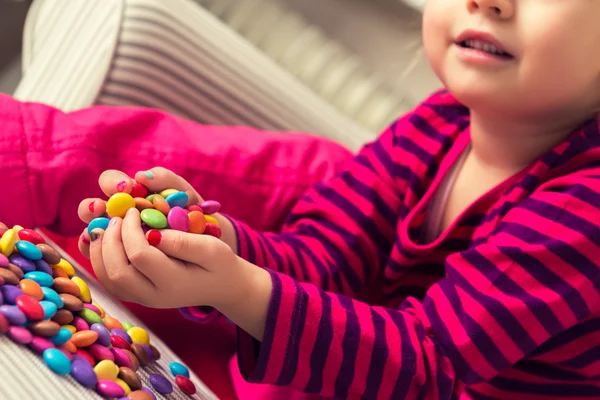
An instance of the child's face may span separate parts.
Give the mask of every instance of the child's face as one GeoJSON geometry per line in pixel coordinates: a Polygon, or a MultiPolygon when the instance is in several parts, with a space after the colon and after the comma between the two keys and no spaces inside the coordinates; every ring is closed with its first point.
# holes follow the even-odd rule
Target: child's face
{"type": "Polygon", "coordinates": [[[547,118],[567,119],[587,117],[600,110],[600,0],[429,0],[425,10],[423,33],[425,49],[436,73],[452,93],[467,106],[482,113],[494,113],[498,116],[506,115],[531,121],[547,118]],[[509,55],[492,56],[493,48],[482,43],[495,40],[509,55]]]}

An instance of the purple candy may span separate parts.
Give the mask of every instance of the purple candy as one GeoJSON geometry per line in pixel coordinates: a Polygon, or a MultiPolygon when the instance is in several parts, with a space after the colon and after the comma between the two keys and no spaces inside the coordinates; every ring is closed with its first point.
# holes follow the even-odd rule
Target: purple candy
{"type": "Polygon", "coordinates": [[[133,340],[131,338],[128,334],[128,333],[123,330],[119,328],[115,328],[111,330],[111,334],[114,335],[118,336],[122,338],[128,342],[129,344],[133,344],[133,340]]]}
{"type": "Polygon", "coordinates": [[[207,200],[209,201],[205,201],[199,205],[203,211],[204,214],[207,215],[213,214],[217,212],[218,212],[221,207],[220,203],[216,201],[212,200],[207,200]]]}
{"type": "Polygon", "coordinates": [[[98,333],[98,338],[96,342],[97,343],[105,347],[109,347],[111,344],[110,335],[111,337],[110,333],[107,328],[103,325],[98,323],[95,323],[91,325],[90,329],[95,332],[98,333]]]}
{"type": "Polygon", "coordinates": [[[80,317],[75,317],[72,322],[71,324],[75,327],[77,331],[82,331],[89,330],[90,328],[88,323],[80,317]]]}
{"type": "Polygon", "coordinates": [[[16,298],[19,296],[24,294],[24,293],[19,287],[10,285],[6,285],[1,287],[0,288],[0,292],[3,296],[6,303],[14,305],[16,302],[16,298]]]}
{"type": "MultiPolygon", "coordinates": [[[[0,305],[3,305],[4,303],[4,297],[1,290],[0,289],[0,305]]],[[[0,288],[1,289],[1,286],[0,288]]]]}
{"type": "Polygon", "coordinates": [[[18,267],[25,273],[32,272],[36,270],[36,266],[34,262],[20,255],[14,254],[9,257],[10,262],[18,267]]]}
{"type": "Polygon", "coordinates": [[[150,347],[143,344],[140,344],[140,346],[144,349],[148,356],[148,358],[150,362],[154,362],[154,356],[150,347]]]}
{"type": "Polygon", "coordinates": [[[0,266],[1,268],[5,268],[8,267],[9,263],[9,259],[3,254],[0,253],[0,266]]]}
{"type": "Polygon", "coordinates": [[[173,389],[172,383],[163,376],[159,374],[150,374],[149,380],[153,388],[159,393],[164,395],[172,393],[173,389]]]}
{"type": "Polygon", "coordinates": [[[33,339],[31,343],[30,344],[30,348],[39,354],[43,354],[45,350],[50,348],[54,348],[55,346],[51,341],[46,338],[35,336],[37,337],[33,337],[33,339]]]}
{"type": "Polygon", "coordinates": [[[140,390],[147,392],[153,399],[153,400],[157,400],[156,396],[155,395],[150,389],[144,387],[140,390]]]}
{"type": "Polygon", "coordinates": [[[86,360],[78,358],[73,360],[71,374],[76,381],[82,385],[88,387],[94,387],[98,382],[97,377],[93,368],[86,360]]]}
{"type": "Polygon", "coordinates": [[[19,309],[15,306],[9,305],[2,305],[0,308],[0,312],[4,315],[11,325],[23,325],[26,323],[27,319],[24,313],[19,309]]]}
{"type": "Polygon", "coordinates": [[[37,271],[44,272],[52,276],[53,275],[52,270],[52,269],[48,263],[45,260],[41,259],[39,260],[34,261],[36,268],[37,271]]]}

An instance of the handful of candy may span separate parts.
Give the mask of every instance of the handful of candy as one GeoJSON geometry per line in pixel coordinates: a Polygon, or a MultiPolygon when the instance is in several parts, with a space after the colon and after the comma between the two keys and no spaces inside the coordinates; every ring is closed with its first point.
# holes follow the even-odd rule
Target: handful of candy
{"type": "Polygon", "coordinates": [[[88,233],[97,228],[105,230],[108,226],[111,218],[118,217],[124,217],[129,209],[135,208],[139,210],[144,230],[155,229],[169,229],[198,234],[205,234],[221,238],[221,231],[217,219],[211,216],[220,210],[220,204],[215,201],[205,201],[197,205],[188,206],[189,198],[186,192],[173,189],[167,189],[157,193],[150,193],[146,187],[139,183],[134,183],[130,193],[120,192],[113,195],[108,199],[106,206],[106,216],[97,218],[91,221],[88,226],[88,233]]]}
{"type": "MultiPolygon", "coordinates": [[[[76,275],[74,267],[53,248],[46,243],[44,238],[35,231],[17,226],[10,228],[0,222],[0,336],[6,335],[16,343],[28,347],[41,356],[48,368],[60,375],[70,375],[81,385],[94,389],[104,397],[136,400],[151,400],[156,398],[152,390],[144,387],[137,370],[151,365],[161,357],[159,351],[151,344],[149,334],[145,329],[120,321],[106,313],[101,305],[93,301],[92,294],[86,282],[76,275]]],[[[189,370],[180,363],[174,362],[169,365],[176,385],[184,393],[190,396],[196,394],[196,387],[189,378],[189,370]]],[[[166,395],[174,391],[172,381],[157,373],[152,373],[149,378],[150,386],[158,393],[166,395]]],[[[119,196],[111,205],[111,211],[115,210],[123,196],[119,196]]],[[[211,210],[218,209],[213,205],[211,210]]],[[[181,194],[175,198],[183,198],[181,194]]]]}

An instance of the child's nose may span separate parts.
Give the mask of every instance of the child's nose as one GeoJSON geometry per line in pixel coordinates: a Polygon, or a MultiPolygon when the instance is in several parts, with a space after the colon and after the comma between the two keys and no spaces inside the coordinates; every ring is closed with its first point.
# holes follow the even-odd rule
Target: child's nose
{"type": "Polygon", "coordinates": [[[467,0],[467,7],[470,13],[481,12],[489,16],[496,17],[500,19],[509,19],[513,16],[514,12],[514,0],[467,0]]]}

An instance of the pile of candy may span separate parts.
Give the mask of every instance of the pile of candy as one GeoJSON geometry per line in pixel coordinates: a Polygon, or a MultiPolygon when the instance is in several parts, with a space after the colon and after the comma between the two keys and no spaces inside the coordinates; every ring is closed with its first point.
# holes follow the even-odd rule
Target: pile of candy
{"type": "MultiPolygon", "coordinates": [[[[16,343],[27,346],[35,352],[42,355],[45,363],[53,371],[62,375],[70,374],[81,385],[95,389],[104,397],[138,400],[151,400],[156,398],[151,390],[142,387],[142,383],[136,371],[151,364],[160,358],[159,352],[150,342],[149,335],[144,329],[116,319],[105,313],[102,307],[92,300],[90,290],[84,280],[77,276],[72,265],[66,260],[35,231],[16,226],[10,229],[0,222],[0,335],[6,335],[16,343]]],[[[186,367],[178,363],[171,363],[170,369],[180,390],[190,396],[197,392],[186,367]]],[[[162,394],[173,393],[173,386],[169,380],[160,374],[152,374],[149,379],[153,389],[162,394]]]]}
{"type": "Polygon", "coordinates": [[[198,205],[187,206],[189,198],[186,192],[171,189],[167,189],[160,192],[150,194],[148,189],[140,183],[134,183],[130,193],[120,192],[111,196],[106,203],[106,216],[92,220],[88,226],[88,232],[91,233],[93,229],[99,228],[104,230],[108,227],[111,217],[124,217],[129,209],[136,208],[140,211],[142,223],[145,230],[152,229],[165,229],[165,228],[198,234],[205,234],[217,237],[221,237],[221,230],[216,219],[211,215],[219,211],[220,205],[217,201],[205,201],[198,205]]]}

